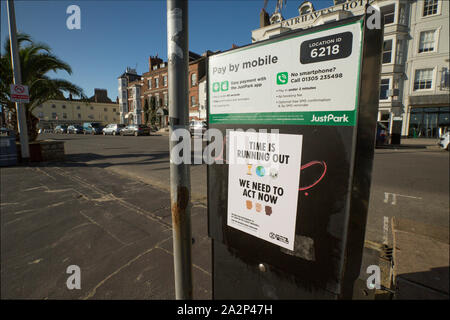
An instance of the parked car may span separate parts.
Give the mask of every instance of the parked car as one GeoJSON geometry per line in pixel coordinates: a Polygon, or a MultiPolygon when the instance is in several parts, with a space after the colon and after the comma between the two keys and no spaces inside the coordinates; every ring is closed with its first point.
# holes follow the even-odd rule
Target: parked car
{"type": "Polygon", "coordinates": [[[446,133],[441,136],[438,142],[438,145],[443,149],[450,151],[449,144],[450,146],[450,131],[447,131],[446,133]]]}
{"type": "Polygon", "coordinates": [[[120,134],[121,129],[125,128],[125,125],[121,124],[109,124],[102,130],[104,135],[112,134],[113,135],[120,134]]]}
{"type": "Polygon", "coordinates": [[[67,132],[69,134],[79,134],[83,133],[83,127],[80,125],[70,125],[69,127],[68,125],[67,132]]]}
{"type": "Polygon", "coordinates": [[[207,123],[204,121],[202,121],[194,120],[190,122],[189,127],[189,129],[192,137],[195,134],[199,134],[203,135],[207,128],[207,123]]]}
{"type": "Polygon", "coordinates": [[[383,124],[379,122],[377,122],[376,141],[376,146],[379,146],[384,145],[388,143],[389,133],[387,127],[383,124]]]}
{"type": "Polygon", "coordinates": [[[136,135],[134,136],[143,135],[150,135],[150,128],[144,125],[143,125],[131,124],[133,125],[129,125],[122,129],[121,128],[120,134],[121,136],[128,135],[136,135]]]}
{"type": "Polygon", "coordinates": [[[101,123],[91,122],[93,123],[88,122],[83,124],[83,133],[86,134],[101,134],[102,132],[103,127],[102,127],[101,123]]]}
{"type": "Polygon", "coordinates": [[[65,125],[59,125],[55,127],[54,132],[54,133],[59,134],[67,133],[67,126],[65,125]]]}

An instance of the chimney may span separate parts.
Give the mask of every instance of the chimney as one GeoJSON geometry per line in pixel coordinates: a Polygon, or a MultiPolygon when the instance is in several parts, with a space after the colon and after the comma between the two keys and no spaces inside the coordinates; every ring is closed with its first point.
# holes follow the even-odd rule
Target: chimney
{"type": "Polygon", "coordinates": [[[162,59],[161,59],[157,56],[150,56],[149,59],[149,71],[151,71],[155,65],[159,65],[164,62],[163,61],[162,59]]]}
{"type": "Polygon", "coordinates": [[[270,19],[269,15],[265,10],[264,8],[263,8],[260,13],[260,28],[262,28],[266,26],[270,25],[270,19]]]}

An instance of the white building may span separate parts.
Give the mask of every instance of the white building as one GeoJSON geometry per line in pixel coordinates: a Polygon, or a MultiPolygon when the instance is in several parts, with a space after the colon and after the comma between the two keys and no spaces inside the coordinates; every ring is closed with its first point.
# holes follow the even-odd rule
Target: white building
{"type": "MultiPolygon", "coordinates": [[[[372,0],[368,2],[379,8],[384,19],[384,46],[383,44],[380,96],[378,120],[387,126],[390,132],[412,137],[435,137],[450,129],[449,106],[449,2],[444,0],[372,0]]],[[[278,13],[269,18],[265,12],[261,12],[259,29],[252,31],[252,41],[257,42],[288,31],[301,28],[308,28],[365,13],[366,0],[334,0],[334,6],[316,11],[310,1],[303,1],[299,7],[299,16],[285,19],[278,13]]]]}
{"type": "Polygon", "coordinates": [[[122,75],[118,77],[118,95],[119,99],[120,121],[121,124],[127,124],[128,122],[129,107],[128,100],[128,84],[132,82],[141,78],[141,76],[137,74],[136,69],[126,68],[126,71],[122,75]]]}

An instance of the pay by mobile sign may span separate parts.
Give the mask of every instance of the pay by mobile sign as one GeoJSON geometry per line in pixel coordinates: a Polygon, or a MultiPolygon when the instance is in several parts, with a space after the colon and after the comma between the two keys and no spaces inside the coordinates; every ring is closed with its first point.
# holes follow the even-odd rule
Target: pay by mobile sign
{"type": "MultiPolygon", "coordinates": [[[[312,146],[311,141],[306,139],[306,133],[310,138],[316,134],[312,131],[302,130],[295,132],[292,126],[338,126],[343,129],[355,126],[356,122],[359,90],[362,47],[362,19],[346,24],[316,31],[289,36],[237,49],[210,57],[208,72],[209,122],[212,126],[228,125],[232,127],[239,125],[260,127],[266,125],[282,125],[284,133],[229,132],[227,151],[229,157],[228,176],[227,221],[228,226],[290,250],[294,250],[298,209],[303,149],[304,145],[312,146]]],[[[326,171],[326,162],[333,163],[333,153],[320,159],[311,159],[303,167],[319,164],[323,169],[322,178],[326,171]]]]}
{"type": "Polygon", "coordinates": [[[346,25],[304,35],[292,37],[269,43],[257,44],[210,57],[209,64],[209,123],[222,123],[325,125],[338,125],[351,126],[355,124],[355,114],[357,102],[360,67],[362,24],[360,20],[346,25]]]}

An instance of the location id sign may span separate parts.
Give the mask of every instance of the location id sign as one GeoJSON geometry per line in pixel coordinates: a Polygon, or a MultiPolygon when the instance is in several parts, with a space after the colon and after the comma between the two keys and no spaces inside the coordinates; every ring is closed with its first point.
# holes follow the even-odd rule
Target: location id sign
{"type": "Polygon", "coordinates": [[[294,245],[299,182],[302,144],[303,135],[246,132],[232,131],[229,137],[229,152],[230,160],[229,169],[227,225],[234,228],[293,251],[294,245]]]}
{"type": "Polygon", "coordinates": [[[362,33],[362,21],[355,21],[344,25],[306,34],[297,35],[237,49],[209,57],[209,123],[232,124],[277,124],[354,126],[356,122],[356,107],[358,102],[362,33]]]}

